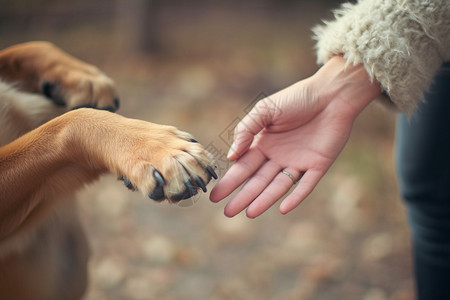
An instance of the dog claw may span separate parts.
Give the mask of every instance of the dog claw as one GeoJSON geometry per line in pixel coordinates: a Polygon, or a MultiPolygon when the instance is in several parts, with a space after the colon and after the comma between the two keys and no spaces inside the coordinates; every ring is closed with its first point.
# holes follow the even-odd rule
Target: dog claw
{"type": "Polygon", "coordinates": [[[118,110],[120,107],[120,99],[117,97],[115,97],[114,100],[115,110],[118,110]]]}
{"type": "Polygon", "coordinates": [[[56,85],[51,83],[47,81],[46,81],[42,83],[41,87],[42,89],[42,93],[56,105],[59,106],[65,106],[66,104],[63,98],[61,98],[58,94],[58,89],[56,85]]]}
{"type": "Polygon", "coordinates": [[[185,182],[186,189],[182,192],[178,194],[173,195],[171,198],[172,200],[177,201],[187,199],[197,194],[197,190],[193,185],[190,180],[189,180],[185,182]]]}
{"type": "Polygon", "coordinates": [[[135,191],[136,189],[129,179],[126,177],[122,177],[121,180],[123,180],[125,186],[130,190],[131,190],[135,191]]]}
{"type": "Polygon", "coordinates": [[[207,170],[211,176],[215,179],[219,178],[218,177],[217,175],[211,166],[209,166],[208,165],[207,170]]]}
{"type": "Polygon", "coordinates": [[[193,138],[191,138],[190,137],[189,142],[196,143],[200,143],[198,141],[193,138]]]}
{"type": "Polygon", "coordinates": [[[158,184],[162,186],[166,184],[166,183],[163,176],[162,175],[159,171],[155,170],[153,172],[154,177],[158,184]]]}
{"type": "Polygon", "coordinates": [[[198,177],[197,176],[196,181],[197,185],[204,191],[202,192],[207,192],[207,189],[205,184],[202,178],[198,177]]]}
{"type": "Polygon", "coordinates": [[[155,170],[153,172],[153,176],[154,176],[157,183],[153,191],[149,196],[152,199],[158,201],[164,199],[164,192],[163,187],[166,183],[162,175],[159,171],[155,170]]]}

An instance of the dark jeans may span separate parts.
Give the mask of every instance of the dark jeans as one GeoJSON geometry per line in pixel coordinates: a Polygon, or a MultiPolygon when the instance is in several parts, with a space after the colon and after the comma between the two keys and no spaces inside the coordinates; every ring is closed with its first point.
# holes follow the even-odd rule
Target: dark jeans
{"type": "Polygon", "coordinates": [[[431,300],[450,299],[450,63],[445,63],[435,79],[434,83],[429,92],[425,94],[427,102],[421,105],[417,111],[410,119],[402,115],[398,116],[396,141],[397,149],[397,167],[401,194],[406,204],[412,232],[414,263],[419,300],[431,300]]]}

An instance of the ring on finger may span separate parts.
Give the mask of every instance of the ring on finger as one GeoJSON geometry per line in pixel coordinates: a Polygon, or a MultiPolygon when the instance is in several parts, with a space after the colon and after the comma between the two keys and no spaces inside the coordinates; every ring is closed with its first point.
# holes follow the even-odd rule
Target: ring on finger
{"type": "Polygon", "coordinates": [[[292,180],[294,185],[299,181],[290,173],[284,169],[280,171],[282,172],[281,173],[286,175],[292,180]]]}

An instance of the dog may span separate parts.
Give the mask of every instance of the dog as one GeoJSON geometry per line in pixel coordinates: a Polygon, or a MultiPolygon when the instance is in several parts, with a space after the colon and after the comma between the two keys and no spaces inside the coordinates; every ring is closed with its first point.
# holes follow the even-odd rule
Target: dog
{"type": "Polygon", "coordinates": [[[19,300],[61,300],[80,299],[86,290],[87,278],[88,245],[78,217],[73,197],[74,192],[108,172],[116,174],[130,190],[137,190],[157,201],[167,199],[172,203],[194,196],[200,189],[206,192],[206,186],[212,178],[217,179],[211,156],[190,134],[178,130],[174,127],[126,118],[114,113],[119,107],[119,100],[113,81],[96,67],[76,59],[49,42],[29,42],[12,46],[0,51],[0,261],[0,298],[19,300]]]}

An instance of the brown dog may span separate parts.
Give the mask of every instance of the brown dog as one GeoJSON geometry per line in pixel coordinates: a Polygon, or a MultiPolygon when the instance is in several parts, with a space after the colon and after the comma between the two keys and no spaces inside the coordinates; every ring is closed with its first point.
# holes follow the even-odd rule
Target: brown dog
{"type": "Polygon", "coordinates": [[[112,81],[95,67],[75,59],[49,43],[43,42],[32,42],[11,47],[0,52],[0,247],[0,299],[67,300],[81,298],[86,288],[88,249],[71,197],[76,190],[107,172],[112,172],[123,179],[128,188],[137,189],[155,200],[179,201],[195,195],[198,189],[206,190],[205,186],[212,177],[216,178],[209,155],[190,135],[173,127],[125,118],[113,113],[120,106],[112,81]]]}

